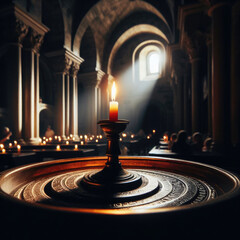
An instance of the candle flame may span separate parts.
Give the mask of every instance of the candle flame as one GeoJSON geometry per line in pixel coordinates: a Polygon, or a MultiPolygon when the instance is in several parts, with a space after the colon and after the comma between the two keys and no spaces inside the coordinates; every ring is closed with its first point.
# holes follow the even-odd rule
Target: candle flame
{"type": "Polygon", "coordinates": [[[112,97],[112,101],[115,101],[116,95],[116,85],[114,80],[112,87],[111,96],[112,97]]]}

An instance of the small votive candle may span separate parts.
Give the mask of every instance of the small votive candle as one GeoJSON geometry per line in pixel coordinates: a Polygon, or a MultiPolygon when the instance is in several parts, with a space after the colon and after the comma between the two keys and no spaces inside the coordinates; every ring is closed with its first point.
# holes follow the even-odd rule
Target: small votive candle
{"type": "Polygon", "coordinates": [[[154,128],[152,131],[155,135],[156,131],[154,128]]]}
{"type": "Polygon", "coordinates": [[[122,137],[126,137],[128,135],[126,133],[122,133],[122,137]]]}
{"type": "Polygon", "coordinates": [[[78,146],[79,145],[75,144],[74,150],[78,150],[78,146]]]}
{"type": "Polygon", "coordinates": [[[17,145],[17,149],[19,153],[21,150],[21,145],[17,145]]]}
{"type": "Polygon", "coordinates": [[[96,142],[98,142],[98,139],[96,139],[96,142]]]}
{"type": "Polygon", "coordinates": [[[66,141],[66,145],[69,145],[69,141],[66,141]]]}
{"type": "Polygon", "coordinates": [[[0,148],[3,149],[4,148],[4,144],[0,144],[0,148]]]}
{"type": "Polygon", "coordinates": [[[57,145],[56,148],[57,151],[60,151],[61,150],[60,145],[57,145]]]}
{"type": "Polygon", "coordinates": [[[81,141],[81,145],[84,145],[84,141],[81,141]]]}
{"type": "Polygon", "coordinates": [[[14,143],[15,147],[17,145],[17,141],[15,139],[14,143]]]}
{"type": "Polygon", "coordinates": [[[5,154],[6,153],[6,149],[3,148],[2,150],[2,154],[5,154]]]}
{"type": "Polygon", "coordinates": [[[12,148],[12,143],[9,143],[9,148],[12,148]]]}

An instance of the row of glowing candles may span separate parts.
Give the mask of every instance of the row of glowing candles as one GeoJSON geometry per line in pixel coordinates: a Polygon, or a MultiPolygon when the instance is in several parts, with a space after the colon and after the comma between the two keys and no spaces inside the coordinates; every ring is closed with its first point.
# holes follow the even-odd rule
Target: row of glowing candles
{"type": "MultiPolygon", "coordinates": [[[[67,139],[64,139],[60,136],[56,136],[47,138],[48,137],[39,138],[39,144],[42,145],[46,145],[47,143],[49,144],[58,142],[61,143],[64,141],[67,146],[68,144],[69,146],[70,142],[75,142],[76,140],[76,139],[72,134],[69,136],[65,138],[67,139]]],[[[93,136],[95,135],[89,135],[91,136],[85,135],[81,135],[79,136],[80,142],[80,144],[83,145],[88,141],[93,141],[95,138],[95,142],[100,142],[98,141],[104,137],[101,135],[93,136]]]]}
{"type": "MultiPolygon", "coordinates": [[[[11,148],[16,148],[19,153],[21,150],[21,145],[17,143],[16,139],[13,143],[9,143],[8,146],[8,148],[13,149],[11,148]]],[[[3,154],[7,153],[6,152],[6,149],[4,144],[0,144],[0,149],[3,154]]]]}
{"type": "MultiPolygon", "coordinates": [[[[98,136],[92,135],[80,135],[79,137],[80,141],[80,145],[83,145],[87,143],[87,141],[94,141],[97,143],[104,137],[101,135],[96,135],[98,136]]],[[[53,143],[54,140],[58,142],[59,143],[62,143],[62,138],[59,136],[55,136],[52,138],[53,137],[45,138],[47,137],[39,138],[39,144],[41,145],[45,145],[53,143]]],[[[17,143],[17,141],[12,142],[14,143],[9,143],[8,145],[8,149],[12,149],[16,148],[19,153],[21,150],[21,145],[17,143]]],[[[70,144],[70,141],[75,141],[75,139],[71,134],[70,136],[66,138],[65,144],[68,145],[70,144]]],[[[6,149],[4,144],[0,144],[0,147],[1,153],[5,154],[6,153],[6,149]]],[[[123,132],[120,138],[120,141],[123,141],[123,138],[127,138],[128,136],[128,134],[123,132]]],[[[61,147],[60,144],[56,145],[56,151],[61,151],[61,147]]],[[[130,138],[133,139],[135,138],[135,134],[129,134],[130,138]]],[[[78,144],[74,144],[74,150],[78,150],[78,144]]],[[[149,139],[152,137],[149,135],[148,134],[147,139],[149,139]]],[[[155,134],[156,130],[152,130],[153,134],[155,134]]],[[[164,140],[166,140],[165,137],[164,135],[164,140]]]]}

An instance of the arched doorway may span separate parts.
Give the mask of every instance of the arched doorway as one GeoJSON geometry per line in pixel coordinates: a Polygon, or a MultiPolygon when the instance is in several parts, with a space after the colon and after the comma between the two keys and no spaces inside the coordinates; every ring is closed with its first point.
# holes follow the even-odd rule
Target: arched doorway
{"type": "Polygon", "coordinates": [[[45,108],[41,110],[39,115],[40,119],[40,137],[44,136],[46,130],[49,125],[50,125],[53,130],[55,129],[54,120],[54,118],[52,110],[48,109],[49,108],[45,108]]]}

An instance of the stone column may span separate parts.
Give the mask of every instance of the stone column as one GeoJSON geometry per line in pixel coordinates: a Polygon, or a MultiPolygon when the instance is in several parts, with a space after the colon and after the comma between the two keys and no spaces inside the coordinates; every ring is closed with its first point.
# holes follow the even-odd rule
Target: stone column
{"type": "Polygon", "coordinates": [[[191,106],[189,92],[190,94],[190,77],[188,73],[190,72],[187,66],[185,69],[186,70],[184,74],[184,81],[183,85],[184,91],[183,95],[184,101],[183,99],[184,103],[183,105],[184,111],[184,128],[187,132],[191,132],[191,123],[190,118],[191,120],[190,114],[190,110],[191,106]]]}
{"type": "Polygon", "coordinates": [[[99,114],[99,100],[98,95],[99,89],[99,85],[104,74],[101,70],[97,70],[99,71],[89,73],[79,74],[79,81],[84,85],[85,89],[85,94],[84,92],[85,98],[82,100],[84,101],[85,109],[81,109],[80,111],[85,111],[84,113],[86,130],[85,131],[92,134],[97,134],[98,130],[97,129],[97,125],[99,114]]]}
{"type": "Polygon", "coordinates": [[[101,106],[100,119],[108,119],[109,115],[109,100],[108,83],[108,74],[105,74],[102,79],[99,87],[100,89],[101,106]]]}
{"type": "Polygon", "coordinates": [[[78,135],[78,105],[77,107],[78,102],[77,98],[78,94],[77,83],[77,71],[80,65],[84,60],[76,55],[72,52],[64,48],[56,51],[50,52],[45,54],[48,58],[51,66],[56,75],[56,90],[57,92],[55,100],[56,117],[55,121],[57,126],[56,133],[64,138],[71,134],[78,135]]]}
{"type": "Polygon", "coordinates": [[[239,0],[233,5],[232,12],[232,47],[231,51],[232,55],[231,62],[231,134],[232,134],[231,138],[233,147],[240,152],[240,108],[240,68],[239,66],[240,52],[240,2],[239,0]]]}
{"type": "Polygon", "coordinates": [[[57,129],[56,128],[56,133],[64,139],[69,135],[69,117],[70,112],[69,103],[70,99],[69,84],[69,72],[72,62],[68,57],[63,55],[57,59],[53,58],[56,60],[55,63],[58,68],[59,69],[55,68],[56,76],[56,95],[55,102],[56,110],[55,114],[56,118],[55,118],[57,129]]]}
{"type": "Polygon", "coordinates": [[[38,53],[36,53],[35,56],[35,89],[35,100],[36,98],[35,105],[35,133],[34,133],[36,138],[39,138],[40,130],[40,111],[40,105],[39,107],[40,99],[40,91],[39,74],[39,58],[40,54],[38,53]]]}
{"type": "Polygon", "coordinates": [[[67,72],[65,76],[65,135],[68,136],[70,135],[70,79],[69,72],[67,72]]]}
{"type": "Polygon", "coordinates": [[[193,132],[201,131],[201,108],[202,94],[202,90],[201,71],[201,59],[199,58],[194,58],[189,62],[191,62],[191,66],[192,92],[192,131],[193,132]]]}
{"type": "Polygon", "coordinates": [[[207,62],[207,74],[208,92],[208,133],[211,137],[212,135],[212,78],[211,80],[212,74],[212,42],[210,36],[209,36],[207,40],[207,62]]]}
{"type": "Polygon", "coordinates": [[[193,34],[190,36],[186,34],[185,37],[185,46],[188,54],[191,65],[191,100],[192,128],[192,132],[193,132],[201,131],[201,127],[202,95],[203,89],[202,85],[202,81],[201,77],[202,77],[201,71],[200,42],[198,38],[199,36],[195,34],[193,34]]]}
{"type": "Polygon", "coordinates": [[[76,138],[74,139],[78,139],[78,85],[77,74],[79,70],[80,64],[73,62],[71,70],[70,89],[70,133],[76,138]]]}
{"type": "Polygon", "coordinates": [[[39,57],[38,52],[43,40],[43,35],[38,34],[35,30],[31,29],[30,30],[26,38],[24,43],[23,60],[23,108],[24,116],[23,114],[24,124],[24,137],[27,142],[32,143],[37,143],[39,135],[39,117],[38,113],[39,105],[39,57]]]}
{"type": "Polygon", "coordinates": [[[231,41],[230,43],[231,35],[230,33],[231,29],[231,7],[230,2],[226,1],[224,2],[220,2],[216,4],[210,8],[209,13],[212,17],[212,122],[213,138],[216,145],[216,149],[222,150],[226,150],[229,148],[230,138],[230,51],[231,41]]]}
{"type": "Polygon", "coordinates": [[[7,63],[9,67],[7,68],[7,72],[5,81],[8,83],[6,91],[8,92],[7,107],[9,126],[13,134],[13,139],[22,140],[22,114],[23,116],[22,109],[22,42],[28,31],[28,27],[21,20],[15,19],[12,23],[11,32],[8,33],[8,38],[7,40],[9,43],[7,54],[7,63]]]}
{"type": "Polygon", "coordinates": [[[55,113],[56,131],[56,135],[61,136],[64,140],[65,138],[65,73],[64,71],[62,72],[56,73],[55,77],[56,79],[56,86],[55,109],[56,109],[55,113]]]}

